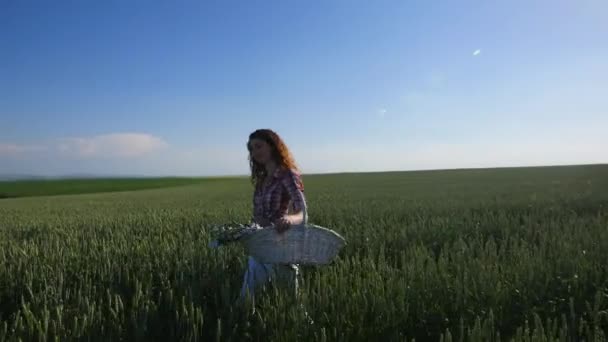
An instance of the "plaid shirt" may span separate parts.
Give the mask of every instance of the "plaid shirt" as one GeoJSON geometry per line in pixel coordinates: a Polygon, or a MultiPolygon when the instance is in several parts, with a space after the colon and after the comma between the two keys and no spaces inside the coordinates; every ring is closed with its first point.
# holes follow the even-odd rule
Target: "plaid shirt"
{"type": "Polygon", "coordinates": [[[295,213],[303,210],[305,204],[305,200],[303,192],[303,183],[300,174],[293,170],[286,170],[278,168],[273,174],[269,184],[259,184],[254,192],[253,200],[254,216],[253,220],[256,222],[266,219],[272,222],[288,214],[291,204],[291,208],[295,213]]]}

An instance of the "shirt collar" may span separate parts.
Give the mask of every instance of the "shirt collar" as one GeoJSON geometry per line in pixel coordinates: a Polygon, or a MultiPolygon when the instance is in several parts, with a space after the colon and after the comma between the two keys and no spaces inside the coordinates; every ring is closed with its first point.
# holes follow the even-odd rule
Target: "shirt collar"
{"type": "Polygon", "coordinates": [[[282,172],[282,168],[281,167],[277,167],[273,173],[272,177],[276,179],[280,178],[282,172]]]}

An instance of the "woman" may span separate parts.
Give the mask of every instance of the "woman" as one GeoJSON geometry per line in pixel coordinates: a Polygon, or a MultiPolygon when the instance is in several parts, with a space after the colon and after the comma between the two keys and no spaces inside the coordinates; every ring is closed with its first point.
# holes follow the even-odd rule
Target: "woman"
{"type": "MultiPolygon", "coordinates": [[[[274,131],[267,129],[259,129],[250,134],[247,145],[251,172],[251,180],[254,186],[253,203],[253,221],[264,228],[274,226],[279,233],[283,233],[292,225],[301,224],[305,218],[305,202],[303,182],[290,152],[283,140],[274,131]]],[[[297,297],[298,291],[298,280],[299,270],[297,265],[261,264],[257,262],[251,255],[248,259],[248,268],[245,273],[241,294],[241,300],[248,294],[253,297],[256,289],[268,282],[284,282],[291,287],[297,297]]]]}

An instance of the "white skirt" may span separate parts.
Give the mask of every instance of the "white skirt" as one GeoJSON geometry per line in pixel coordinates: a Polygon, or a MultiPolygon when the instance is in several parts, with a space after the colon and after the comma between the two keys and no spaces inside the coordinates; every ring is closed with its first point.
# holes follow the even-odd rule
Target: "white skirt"
{"type": "Polygon", "coordinates": [[[298,287],[299,269],[297,265],[290,265],[268,264],[260,263],[250,256],[248,258],[248,265],[243,278],[243,282],[239,298],[244,299],[248,292],[250,297],[254,297],[257,290],[264,287],[270,283],[284,283],[291,287],[294,292],[293,292],[297,297],[298,291],[298,287]]]}

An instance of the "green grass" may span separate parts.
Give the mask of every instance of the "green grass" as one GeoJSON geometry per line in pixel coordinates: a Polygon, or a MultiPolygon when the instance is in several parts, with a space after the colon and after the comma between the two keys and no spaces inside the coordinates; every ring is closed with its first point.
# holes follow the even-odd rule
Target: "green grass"
{"type": "Polygon", "coordinates": [[[305,176],[305,182],[311,222],[337,231],[349,241],[334,264],[323,267],[305,267],[301,300],[316,323],[310,326],[283,291],[270,291],[260,295],[255,315],[235,305],[246,264],[244,252],[238,245],[216,250],[206,248],[211,224],[233,221],[247,222],[251,215],[251,187],[247,179],[219,179],[200,185],[126,192],[7,199],[0,201],[0,341],[31,340],[159,340],[284,341],[301,340],[334,341],[402,340],[433,341],[467,340],[474,341],[606,341],[608,320],[608,166],[591,166],[305,176]]]}
{"type": "Polygon", "coordinates": [[[0,199],[5,198],[59,195],[125,191],[160,188],[179,186],[202,183],[217,180],[217,178],[192,178],[168,177],[166,178],[128,178],[86,179],[39,180],[4,181],[0,182],[0,199]]]}

